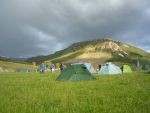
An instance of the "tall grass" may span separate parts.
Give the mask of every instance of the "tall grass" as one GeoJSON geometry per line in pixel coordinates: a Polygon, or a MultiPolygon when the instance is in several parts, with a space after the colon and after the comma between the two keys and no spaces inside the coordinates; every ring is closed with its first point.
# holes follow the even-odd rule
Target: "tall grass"
{"type": "Polygon", "coordinates": [[[97,79],[92,81],[70,82],[63,82],[55,81],[56,77],[58,76],[59,72],[49,73],[44,74],[34,73],[0,73],[0,113],[150,113],[150,75],[145,73],[134,73],[121,75],[111,76],[105,76],[95,75],[97,79]]]}

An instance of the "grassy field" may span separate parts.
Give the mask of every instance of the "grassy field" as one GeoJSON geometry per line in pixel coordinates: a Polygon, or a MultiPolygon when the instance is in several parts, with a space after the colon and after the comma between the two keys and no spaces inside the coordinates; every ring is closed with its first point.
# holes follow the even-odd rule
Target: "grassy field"
{"type": "Polygon", "coordinates": [[[142,73],[136,73],[128,74],[113,76],[105,76],[95,75],[97,79],[92,81],[70,82],[63,82],[55,81],[55,78],[58,76],[59,72],[49,73],[42,75],[38,73],[0,73],[0,113],[150,113],[150,74],[142,73]]]}

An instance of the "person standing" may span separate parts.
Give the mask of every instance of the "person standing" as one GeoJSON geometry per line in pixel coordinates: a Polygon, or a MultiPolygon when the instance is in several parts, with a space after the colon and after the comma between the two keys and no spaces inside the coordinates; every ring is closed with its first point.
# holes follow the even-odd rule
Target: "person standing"
{"type": "Polygon", "coordinates": [[[98,67],[98,68],[100,72],[101,67],[102,67],[100,63],[98,67]]]}
{"type": "Polygon", "coordinates": [[[55,71],[55,65],[53,63],[50,67],[51,72],[55,71]]]}
{"type": "Polygon", "coordinates": [[[64,64],[62,62],[59,67],[61,71],[64,70],[64,64]]]}
{"type": "Polygon", "coordinates": [[[45,73],[46,67],[46,66],[43,62],[40,66],[40,73],[45,73]]]}

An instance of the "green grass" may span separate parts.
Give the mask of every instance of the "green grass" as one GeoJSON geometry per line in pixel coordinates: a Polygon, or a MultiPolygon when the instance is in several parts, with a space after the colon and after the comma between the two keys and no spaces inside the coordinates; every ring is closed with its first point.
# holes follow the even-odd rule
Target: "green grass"
{"type": "MultiPolygon", "coordinates": [[[[126,44],[130,47],[129,48],[123,47],[124,50],[129,51],[136,56],[139,57],[143,56],[144,57],[150,59],[150,53],[147,52],[139,48],[135,47],[132,45],[126,44]]],[[[131,54],[131,56],[132,56],[132,55],[131,54]]]]}
{"type": "Polygon", "coordinates": [[[0,113],[150,113],[150,74],[142,73],[136,73],[126,74],[114,76],[104,76],[96,75],[97,79],[92,81],[70,82],[63,82],[55,81],[56,77],[58,76],[59,72],[49,73],[42,75],[38,73],[0,73],[0,113]]]}
{"type": "Polygon", "coordinates": [[[70,59],[74,58],[82,53],[81,51],[74,51],[76,52],[71,52],[66,54],[59,57],[54,58],[50,60],[51,62],[56,63],[66,61],[69,59],[70,59]]]}

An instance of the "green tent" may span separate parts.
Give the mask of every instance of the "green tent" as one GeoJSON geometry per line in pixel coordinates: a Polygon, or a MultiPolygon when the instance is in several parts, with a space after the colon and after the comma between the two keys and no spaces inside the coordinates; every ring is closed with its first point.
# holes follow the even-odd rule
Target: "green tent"
{"type": "Polygon", "coordinates": [[[77,64],[79,65],[71,65],[67,67],[67,68],[63,70],[56,80],[65,81],[79,81],[86,80],[90,80],[94,79],[94,78],[90,73],[86,67],[82,64],[77,64]]]}
{"type": "Polygon", "coordinates": [[[128,73],[132,72],[132,70],[130,66],[128,65],[123,65],[123,73],[128,73]]]}

